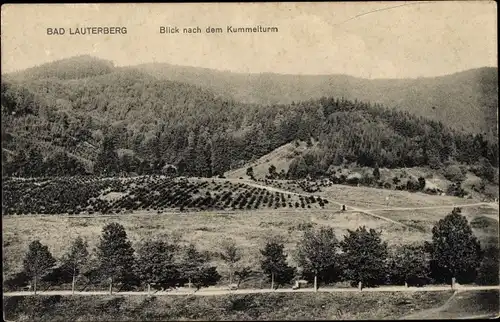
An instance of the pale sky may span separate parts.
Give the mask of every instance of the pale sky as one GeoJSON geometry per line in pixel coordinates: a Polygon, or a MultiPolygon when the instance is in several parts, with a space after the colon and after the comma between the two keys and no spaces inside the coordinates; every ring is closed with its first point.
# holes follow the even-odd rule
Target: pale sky
{"type": "Polygon", "coordinates": [[[444,75],[472,68],[497,65],[497,32],[496,3],[488,1],[454,2],[422,2],[297,3],[143,4],[89,4],[67,5],[51,4],[3,5],[1,10],[2,72],[8,72],[23,69],[55,60],[85,54],[113,61],[118,66],[157,62],[251,73],[270,72],[292,74],[345,74],[366,78],[410,78],[444,75]],[[159,26],[196,27],[222,27],[225,32],[228,25],[238,27],[261,25],[279,27],[278,33],[214,34],[159,34],[159,26]],[[129,32],[125,35],[104,35],[68,36],[68,29],[87,26],[125,26],[129,32]],[[48,36],[46,28],[66,28],[66,34],[61,36],[48,36]]]}

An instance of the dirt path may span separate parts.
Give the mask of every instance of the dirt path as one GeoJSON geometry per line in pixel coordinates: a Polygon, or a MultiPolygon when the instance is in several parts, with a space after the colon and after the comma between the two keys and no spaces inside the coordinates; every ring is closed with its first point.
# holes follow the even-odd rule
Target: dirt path
{"type": "Polygon", "coordinates": [[[424,319],[432,319],[436,317],[440,312],[448,307],[458,293],[456,290],[453,294],[442,306],[421,311],[402,317],[401,319],[405,320],[424,319]]]}
{"type": "MultiPolygon", "coordinates": [[[[486,206],[498,208],[498,203],[492,203],[484,202],[465,204],[437,206],[415,207],[393,207],[373,209],[365,209],[348,205],[340,203],[336,201],[328,200],[328,201],[337,205],[341,207],[345,205],[346,211],[353,212],[358,212],[366,214],[379,219],[399,225],[405,227],[409,229],[414,229],[413,227],[406,225],[402,223],[380,215],[375,214],[374,211],[389,211],[408,210],[431,209],[452,209],[455,207],[463,207],[486,206]]],[[[235,183],[244,183],[251,186],[265,189],[286,194],[292,194],[298,196],[310,196],[315,194],[307,193],[298,193],[285,190],[277,188],[270,186],[262,185],[249,180],[235,179],[221,179],[224,180],[229,180],[235,183]]],[[[492,216],[492,218],[498,221],[500,218],[492,216]]]]}
{"type": "MultiPolygon", "coordinates": [[[[185,288],[176,290],[153,292],[155,296],[178,296],[185,295],[208,296],[212,296],[234,294],[252,294],[275,293],[314,293],[314,288],[307,288],[295,290],[289,288],[272,290],[273,289],[251,289],[229,290],[226,288],[216,287],[210,287],[198,290],[185,288]]],[[[361,291],[356,288],[319,288],[317,292],[329,293],[340,292],[425,292],[448,291],[452,290],[450,286],[433,286],[417,287],[391,286],[382,286],[375,288],[365,288],[361,291]]],[[[459,292],[478,290],[500,290],[500,286],[459,286],[459,292]]],[[[37,292],[37,295],[50,296],[56,295],[67,296],[72,296],[71,290],[57,290],[55,291],[44,291],[37,292]]],[[[75,295],[93,296],[100,295],[109,295],[109,291],[87,291],[85,292],[75,292],[75,295]]],[[[114,292],[113,295],[142,296],[149,294],[144,291],[134,291],[132,292],[114,292]]],[[[19,292],[4,292],[2,296],[30,296],[35,294],[32,292],[23,291],[19,292]]]]}
{"type": "MultiPolygon", "coordinates": [[[[340,207],[345,206],[347,210],[349,210],[366,214],[379,219],[383,220],[405,227],[409,229],[413,229],[413,228],[404,224],[386,217],[375,214],[368,210],[356,207],[343,204],[332,200],[327,200],[330,202],[336,204],[340,207]]],[[[301,194],[273,187],[258,184],[247,180],[230,179],[234,182],[243,182],[251,186],[271,190],[269,191],[274,191],[286,194],[291,194],[299,196],[310,196],[315,194],[305,193],[301,194]]]]}
{"type": "Polygon", "coordinates": [[[415,210],[436,209],[446,209],[451,208],[458,207],[462,208],[463,207],[488,206],[494,208],[498,208],[498,204],[492,203],[481,202],[479,203],[462,204],[450,205],[436,206],[414,207],[393,207],[383,208],[369,209],[372,211],[388,211],[409,210],[415,210]]]}
{"type": "MultiPolygon", "coordinates": [[[[454,205],[433,206],[421,207],[392,207],[371,209],[367,209],[351,206],[333,200],[327,199],[330,203],[335,204],[342,208],[344,204],[346,208],[346,212],[356,212],[363,213],[372,217],[392,223],[410,229],[415,229],[395,220],[373,213],[377,211],[397,211],[427,209],[446,209],[456,207],[488,206],[498,208],[498,203],[493,203],[481,202],[477,203],[454,205]]],[[[271,186],[263,185],[251,180],[228,178],[213,178],[210,180],[221,182],[231,182],[235,184],[243,183],[252,187],[264,189],[275,192],[297,196],[316,196],[311,193],[300,193],[289,191],[271,186]]],[[[192,212],[188,211],[180,212],[181,211],[162,212],[165,214],[185,214],[192,213],[215,214],[241,214],[242,211],[222,210],[217,210],[213,211],[208,211],[192,212]]],[[[287,213],[294,214],[300,212],[300,213],[319,212],[334,212],[333,209],[296,210],[275,209],[272,212],[287,213]]],[[[69,215],[65,218],[93,218],[96,216],[74,215],[69,215]]],[[[99,215],[99,217],[111,217],[111,218],[123,216],[123,214],[112,214],[110,215],[99,215]]],[[[128,215],[142,216],[143,215],[152,215],[149,213],[132,213],[128,215]]],[[[29,216],[38,217],[49,217],[53,215],[24,215],[23,217],[29,216]]],[[[251,213],[260,212],[269,212],[269,208],[262,210],[252,210],[251,213]]],[[[498,221],[498,217],[492,216],[492,218],[498,221]]],[[[190,178],[193,180],[198,180],[195,178],[190,178]]],[[[200,180],[207,180],[205,179],[197,179],[200,180]]]]}
{"type": "Polygon", "coordinates": [[[405,320],[422,319],[470,319],[491,318],[499,316],[499,309],[498,304],[488,307],[480,300],[478,301],[478,294],[473,291],[486,291],[484,290],[472,289],[468,290],[474,292],[467,292],[468,288],[459,288],[454,293],[444,304],[439,307],[420,311],[400,318],[405,320]]]}

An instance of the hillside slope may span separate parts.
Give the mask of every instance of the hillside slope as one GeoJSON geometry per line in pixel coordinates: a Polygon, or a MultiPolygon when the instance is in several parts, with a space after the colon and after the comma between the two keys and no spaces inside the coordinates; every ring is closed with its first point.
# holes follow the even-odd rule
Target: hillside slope
{"type": "Polygon", "coordinates": [[[269,173],[269,168],[273,165],[276,169],[276,173],[282,172],[287,173],[292,162],[295,158],[311,151],[313,146],[308,147],[306,142],[297,140],[296,143],[288,143],[279,147],[255,160],[245,164],[239,168],[228,171],[224,174],[225,177],[230,178],[249,178],[246,172],[249,167],[252,168],[255,179],[264,179],[269,173]]]}
{"type": "MultiPolygon", "coordinates": [[[[121,172],[147,174],[158,173],[173,166],[179,174],[194,176],[213,176],[241,167],[246,163],[259,158],[279,147],[296,140],[317,142],[314,149],[297,156],[293,163],[294,177],[325,173],[331,165],[354,163],[369,167],[377,165],[390,168],[422,166],[440,167],[449,160],[470,164],[481,163],[486,170],[498,165],[498,139],[456,130],[441,122],[367,101],[353,100],[332,96],[283,104],[265,105],[239,102],[218,93],[209,86],[201,86],[165,79],[139,68],[117,68],[91,57],[79,56],[2,77],[2,164],[4,173],[17,176],[62,175],[90,172],[109,175],[121,172]]],[[[267,75],[269,82],[259,83],[262,90],[251,95],[279,95],[281,90],[273,85],[273,75],[267,75]]],[[[302,89],[305,96],[319,94],[306,80],[302,89]]],[[[357,88],[353,78],[344,77],[344,86],[357,88]]],[[[198,76],[206,81],[211,74],[202,69],[198,76]]],[[[216,80],[212,84],[222,84],[216,80]]]]}
{"type": "Polygon", "coordinates": [[[469,70],[439,77],[412,79],[381,79],[371,80],[342,75],[290,75],[266,73],[262,74],[242,74],[199,68],[156,63],[133,66],[158,78],[190,83],[206,88],[226,97],[231,97],[242,102],[262,104],[285,104],[328,96],[343,97],[349,100],[358,100],[381,104],[388,107],[405,111],[439,121],[458,129],[496,136],[497,130],[498,90],[498,68],[488,67],[469,70]]]}

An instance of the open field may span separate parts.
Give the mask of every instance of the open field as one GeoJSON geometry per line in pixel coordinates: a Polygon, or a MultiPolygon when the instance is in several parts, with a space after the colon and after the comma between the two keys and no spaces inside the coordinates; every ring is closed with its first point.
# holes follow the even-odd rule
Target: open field
{"type": "MultiPolygon", "coordinates": [[[[243,252],[242,263],[258,270],[259,250],[271,236],[280,236],[284,238],[290,262],[294,264],[293,251],[304,230],[311,227],[330,226],[334,228],[339,239],[350,229],[353,230],[362,225],[382,231],[382,237],[391,245],[399,245],[430,240],[432,225],[451,211],[451,209],[437,209],[394,211],[376,211],[374,212],[409,225],[410,229],[356,211],[342,212],[335,210],[246,211],[238,212],[177,212],[158,214],[154,212],[140,211],[129,214],[122,214],[111,217],[97,216],[88,217],[42,216],[3,216],[4,266],[4,274],[8,276],[21,268],[23,254],[32,240],[39,238],[42,243],[47,245],[56,258],[62,255],[72,239],[79,235],[87,239],[91,248],[96,246],[103,226],[110,222],[119,222],[124,226],[134,245],[144,239],[154,236],[163,235],[169,238],[178,238],[185,242],[193,242],[202,250],[214,255],[219,252],[221,241],[229,236],[234,239],[243,252]]],[[[498,241],[498,229],[489,222],[478,227],[473,230],[483,243],[488,239],[492,242],[498,241]]],[[[480,206],[475,207],[464,207],[462,211],[469,219],[480,218],[483,214],[491,216],[495,210],[480,206]]],[[[225,275],[226,266],[215,256],[211,256],[221,274],[225,275]]]]}
{"type": "MultiPolygon", "coordinates": [[[[371,210],[375,213],[402,223],[421,231],[426,238],[431,238],[432,228],[437,221],[450,213],[451,209],[435,208],[437,209],[389,210],[371,210]]],[[[494,208],[485,206],[478,206],[474,207],[462,207],[462,212],[471,224],[474,233],[479,239],[483,245],[490,244],[498,244],[498,210],[494,208]]],[[[400,237],[402,241],[417,235],[414,231],[410,234],[406,234],[400,237]]]]}
{"type": "Polygon", "coordinates": [[[459,198],[460,197],[431,195],[422,193],[414,193],[406,191],[402,191],[382,189],[367,187],[360,187],[340,185],[334,185],[322,188],[321,192],[315,194],[328,199],[334,199],[339,202],[354,206],[365,208],[401,207],[447,206],[450,206],[478,202],[479,200],[459,198]]]}
{"type": "MultiPolygon", "coordinates": [[[[314,184],[320,182],[320,191],[313,193],[318,196],[341,203],[363,208],[408,207],[426,207],[449,206],[482,202],[482,200],[475,197],[471,199],[445,195],[444,196],[419,192],[412,192],[401,190],[384,189],[372,187],[347,185],[348,184],[334,184],[321,186],[321,181],[310,181],[314,184]]],[[[299,194],[308,194],[300,185],[300,181],[284,180],[264,180],[254,183],[258,185],[268,185],[271,189],[274,188],[299,194]]]]}
{"type": "MultiPolygon", "coordinates": [[[[152,212],[140,212],[112,217],[101,217],[85,218],[57,216],[9,216],[3,218],[4,258],[4,270],[6,274],[20,269],[22,257],[30,241],[39,238],[42,243],[47,244],[54,256],[61,256],[72,239],[79,235],[87,239],[91,248],[96,246],[103,226],[110,222],[119,222],[124,226],[133,243],[155,235],[179,236],[183,241],[195,243],[202,251],[219,252],[221,241],[228,236],[234,239],[243,252],[242,263],[257,268],[258,262],[254,259],[260,254],[259,250],[271,236],[282,236],[287,241],[285,245],[288,249],[293,249],[306,228],[321,225],[334,226],[339,236],[348,229],[355,229],[361,225],[374,228],[385,228],[387,223],[360,213],[339,214],[307,211],[274,212],[260,212],[225,213],[221,212],[167,213],[159,215],[152,212]]],[[[216,262],[223,273],[225,267],[223,263],[216,262]]]]}
{"type": "Polygon", "coordinates": [[[156,297],[148,298],[144,296],[127,297],[123,296],[84,296],[64,297],[60,296],[40,297],[8,297],[4,299],[5,316],[7,320],[26,321],[104,321],[117,320],[121,321],[156,320],[286,320],[329,319],[396,319],[419,310],[431,309],[443,305],[452,294],[451,290],[438,292],[411,292],[385,293],[383,297],[376,293],[276,293],[220,296],[212,297],[194,296],[156,297]]]}

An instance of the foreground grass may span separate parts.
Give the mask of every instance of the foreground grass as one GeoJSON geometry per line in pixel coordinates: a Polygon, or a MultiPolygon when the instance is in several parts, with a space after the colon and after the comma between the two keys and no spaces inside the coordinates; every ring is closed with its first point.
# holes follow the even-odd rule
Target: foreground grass
{"type": "Polygon", "coordinates": [[[25,321],[118,321],[187,320],[301,320],[321,319],[325,320],[342,319],[396,319],[416,311],[442,306],[452,294],[449,290],[444,292],[406,292],[378,294],[358,293],[274,294],[232,295],[212,297],[198,297],[194,296],[178,297],[150,297],[97,296],[93,297],[78,296],[70,297],[53,296],[49,297],[4,297],[4,314],[6,320],[25,321]]]}
{"type": "Polygon", "coordinates": [[[447,319],[468,318],[481,316],[498,317],[500,312],[499,303],[499,290],[491,290],[489,291],[475,291],[459,292],[452,297],[442,306],[436,308],[419,311],[404,317],[406,319],[447,319]]]}

